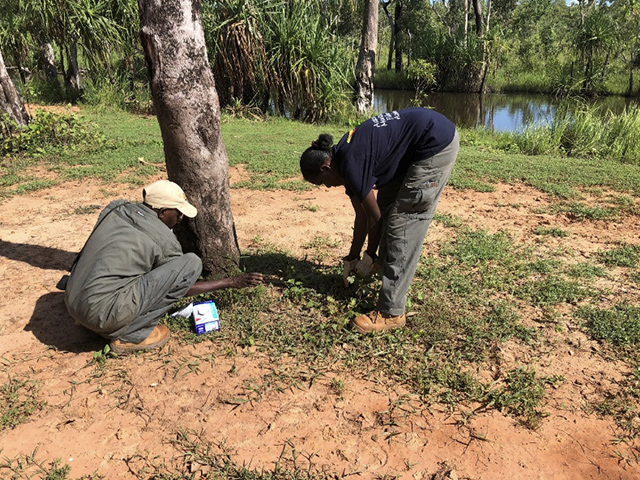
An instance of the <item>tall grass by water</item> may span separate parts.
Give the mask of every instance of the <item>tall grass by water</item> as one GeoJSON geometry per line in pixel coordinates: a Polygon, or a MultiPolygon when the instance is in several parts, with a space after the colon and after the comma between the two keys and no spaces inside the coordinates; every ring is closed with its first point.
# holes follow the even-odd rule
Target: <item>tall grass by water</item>
{"type": "Polygon", "coordinates": [[[568,101],[560,105],[552,123],[548,125],[531,126],[520,132],[504,134],[501,143],[502,148],[511,149],[515,148],[521,153],[533,155],[548,154],[562,154],[574,157],[593,159],[613,160],[640,165],[640,107],[630,106],[617,115],[608,110],[603,112],[602,107],[583,104],[572,107],[568,101]]]}

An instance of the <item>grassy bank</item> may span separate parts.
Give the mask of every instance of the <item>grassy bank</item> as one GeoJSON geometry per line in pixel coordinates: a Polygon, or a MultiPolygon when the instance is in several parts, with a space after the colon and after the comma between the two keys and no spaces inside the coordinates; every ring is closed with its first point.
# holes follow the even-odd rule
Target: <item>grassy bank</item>
{"type": "MultiPolygon", "coordinates": [[[[637,196],[640,190],[640,141],[640,109],[634,108],[610,121],[605,121],[587,108],[578,113],[576,122],[563,115],[551,126],[530,129],[518,134],[495,133],[479,129],[461,129],[462,148],[451,182],[454,187],[486,191],[494,183],[520,181],[563,199],[578,198],[580,188],[606,188],[637,196]]],[[[108,181],[117,180],[142,185],[147,177],[164,165],[164,155],[160,131],[155,117],[134,115],[125,112],[84,109],[80,115],[39,113],[30,129],[18,139],[8,138],[2,142],[5,157],[0,184],[0,197],[37,189],[73,179],[96,178],[108,181]],[[53,173],[44,178],[33,175],[29,167],[41,166],[53,173]]],[[[222,132],[231,166],[244,165],[250,177],[236,186],[257,189],[281,188],[290,189],[310,189],[299,176],[298,160],[301,153],[322,131],[332,134],[336,142],[356,121],[316,126],[279,118],[256,119],[236,118],[226,115],[222,122],[222,132]]]]}

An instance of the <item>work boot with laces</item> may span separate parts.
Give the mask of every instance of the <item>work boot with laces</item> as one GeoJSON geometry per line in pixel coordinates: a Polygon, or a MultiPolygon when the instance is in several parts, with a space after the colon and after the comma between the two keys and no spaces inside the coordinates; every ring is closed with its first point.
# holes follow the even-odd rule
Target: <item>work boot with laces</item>
{"type": "Polygon", "coordinates": [[[165,325],[157,325],[148,337],[140,343],[135,343],[125,342],[119,339],[113,340],[110,344],[111,350],[118,355],[126,355],[136,351],[153,349],[162,347],[168,340],[171,331],[165,325]]]}
{"type": "Polygon", "coordinates": [[[353,321],[355,329],[360,333],[370,333],[376,331],[384,331],[404,327],[406,323],[406,317],[404,314],[395,316],[375,310],[356,317],[353,321]]]}

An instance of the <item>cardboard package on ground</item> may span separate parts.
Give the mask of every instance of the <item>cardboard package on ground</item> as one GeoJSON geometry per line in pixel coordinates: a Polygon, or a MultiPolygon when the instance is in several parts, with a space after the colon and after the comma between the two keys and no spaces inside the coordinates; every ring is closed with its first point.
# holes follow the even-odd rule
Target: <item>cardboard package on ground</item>
{"type": "Polygon", "coordinates": [[[200,335],[208,332],[220,330],[219,316],[214,300],[210,300],[206,301],[193,303],[193,316],[195,324],[196,334],[200,335]]]}

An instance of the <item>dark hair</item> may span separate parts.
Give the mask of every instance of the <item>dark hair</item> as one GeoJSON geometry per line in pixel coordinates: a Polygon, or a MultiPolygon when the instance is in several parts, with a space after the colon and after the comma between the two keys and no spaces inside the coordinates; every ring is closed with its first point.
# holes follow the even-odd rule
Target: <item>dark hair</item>
{"type": "Polygon", "coordinates": [[[312,145],[303,152],[300,159],[300,169],[304,179],[312,183],[317,179],[321,172],[321,166],[327,158],[331,158],[332,154],[331,148],[333,144],[333,137],[329,134],[320,134],[317,140],[312,142],[312,145]]]}

